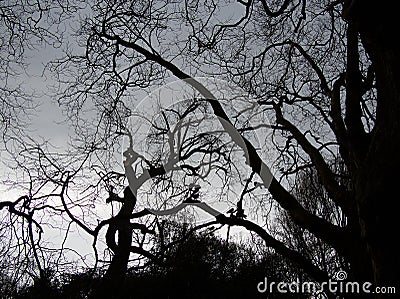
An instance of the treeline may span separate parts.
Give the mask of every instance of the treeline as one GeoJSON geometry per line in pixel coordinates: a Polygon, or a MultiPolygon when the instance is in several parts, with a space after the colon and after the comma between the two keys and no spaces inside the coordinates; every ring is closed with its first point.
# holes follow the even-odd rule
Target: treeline
{"type": "MultiPolygon", "coordinates": [[[[177,237],[181,236],[183,240],[166,250],[162,265],[153,263],[140,268],[132,268],[125,281],[122,288],[115,289],[103,294],[103,298],[268,298],[291,298],[288,294],[262,294],[257,291],[257,284],[267,277],[269,281],[279,282],[284,281],[291,282],[304,275],[297,269],[272,251],[264,252],[257,251],[253,242],[244,242],[240,244],[227,241],[209,231],[199,232],[187,235],[188,226],[170,222],[170,236],[177,237]]],[[[34,281],[32,285],[21,289],[10,287],[2,289],[1,298],[16,298],[20,299],[37,298],[93,298],[96,289],[101,281],[102,272],[89,269],[81,273],[66,274],[56,277],[51,269],[47,269],[41,279],[34,281]]],[[[293,294],[292,298],[299,298],[302,294],[293,294]]]]}

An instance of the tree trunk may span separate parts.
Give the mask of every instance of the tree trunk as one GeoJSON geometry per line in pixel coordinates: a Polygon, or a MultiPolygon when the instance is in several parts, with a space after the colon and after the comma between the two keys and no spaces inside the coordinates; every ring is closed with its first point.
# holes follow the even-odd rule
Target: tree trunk
{"type": "Polygon", "coordinates": [[[396,208],[399,197],[397,186],[400,167],[399,145],[400,137],[400,48],[393,32],[397,27],[397,11],[390,3],[381,4],[374,1],[353,1],[347,3],[346,19],[356,22],[361,40],[372,62],[376,77],[377,95],[377,111],[375,127],[371,135],[371,142],[356,181],[355,190],[362,237],[366,245],[374,280],[375,286],[396,286],[398,291],[399,277],[398,273],[400,265],[399,260],[399,253],[394,241],[398,225],[398,212],[396,208]]]}
{"type": "Polygon", "coordinates": [[[378,92],[378,106],[376,126],[373,132],[371,144],[356,187],[357,200],[362,234],[366,241],[370,252],[375,281],[377,284],[393,282],[398,275],[399,259],[398,251],[393,241],[396,234],[395,228],[399,226],[397,222],[398,213],[395,207],[399,197],[397,186],[398,171],[400,170],[399,148],[400,132],[400,113],[399,109],[400,105],[400,79],[397,74],[400,69],[399,58],[393,53],[386,53],[382,52],[374,58],[378,92]]]}
{"type": "Polygon", "coordinates": [[[120,222],[117,225],[118,237],[118,241],[117,246],[114,250],[114,255],[110,265],[102,280],[103,287],[112,294],[117,294],[119,290],[123,285],[126,276],[127,268],[128,263],[130,254],[130,248],[132,240],[132,228],[131,230],[129,219],[125,220],[126,219],[118,221],[120,222]]]}
{"type": "Polygon", "coordinates": [[[132,242],[132,228],[129,217],[132,213],[136,203],[136,198],[131,192],[129,187],[126,187],[124,193],[123,204],[114,222],[110,223],[106,235],[107,246],[113,251],[114,255],[110,265],[95,291],[94,298],[119,298],[120,291],[123,291],[123,286],[126,276],[132,242]],[[118,241],[115,243],[115,238],[118,231],[118,241]]]}

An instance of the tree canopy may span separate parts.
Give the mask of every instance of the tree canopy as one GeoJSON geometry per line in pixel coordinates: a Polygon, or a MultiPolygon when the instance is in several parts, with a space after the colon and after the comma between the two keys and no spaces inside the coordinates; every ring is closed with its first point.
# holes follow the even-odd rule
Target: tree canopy
{"type": "Polygon", "coordinates": [[[192,232],[214,226],[227,229],[228,236],[233,226],[244,229],[263,241],[262,246],[285,258],[318,283],[327,280],[340,270],[345,270],[350,281],[369,281],[375,286],[397,286],[399,259],[393,240],[396,224],[395,202],[399,136],[399,47],[391,33],[397,19],[389,4],[378,5],[373,1],[344,0],[222,1],[90,1],[83,3],[38,1],[34,6],[22,1],[10,1],[0,4],[2,13],[0,54],[3,61],[0,115],[4,129],[4,152],[8,153],[7,168],[16,170],[17,176],[3,180],[10,186],[20,186],[16,198],[0,200],[3,251],[16,260],[13,267],[27,270],[31,276],[44,279],[48,266],[62,272],[71,267],[70,255],[74,250],[63,247],[72,230],[77,230],[93,243],[93,252],[88,259],[78,252],[81,262],[88,260],[91,268],[106,269],[96,294],[121,288],[130,267],[166,267],[168,251],[178,244],[163,232],[163,214],[154,212],[184,205],[184,211],[167,217],[193,224],[192,232]],[[43,92],[60,106],[66,122],[73,130],[67,148],[55,149],[48,143],[28,137],[24,115],[35,102],[18,84],[18,69],[23,69],[26,49],[58,47],[63,52],[46,64],[44,74],[51,77],[52,88],[43,92]],[[63,233],[60,243],[50,245],[44,236],[55,228],[63,233]],[[198,205],[206,206],[212,217],[199,214],[198,205]]]}

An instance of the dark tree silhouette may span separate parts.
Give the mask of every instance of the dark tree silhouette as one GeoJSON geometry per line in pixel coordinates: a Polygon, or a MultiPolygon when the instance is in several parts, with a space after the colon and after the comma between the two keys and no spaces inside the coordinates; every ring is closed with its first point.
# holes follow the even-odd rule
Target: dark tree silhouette
{"type": "MultiPolygon", "coordinates": [[[[393,242],[397,225],[395,207],[397,171],[400,167],[397,151],[400,139],[399,121],[400,47],[391,34],[397,23],[396,10],[388,4],[378,4],[371,0],[315,1],[311,0],[259,1],[166,1],[90,1],[88,7],[80,12],[79,28],[74,27],[75,46],[65,46],[66,55],[47,67],[61,85],[56,97],[75,130],[72,149],[65,155],[55,155],[38,145],[34,147],[24,144],[19,156],[30,153],[26,163],[17,165],[31,175],[30,194],[13,201],[0,201],[0,210],[7,210],[25,226],[24,244],[31,248],[30,256],[42,276],[44,260],[40,244],[41,222],[36,221],[36,215],[49,210],[76,225],[94,239],[94,248],[103,228],[107,227],[106,242],[113,255],[104,281],[119,281],[129,267],[131,253],[160,262],[164,248],[157,253],[147,240],[163,234],[149,210],[133,211],[147,201],[159,207],[170,207],[185,200],[193,203],[207,199],[202,187],[195,190],[189,184],[210,183],[213,175],[218,176],[221,189],[217,199],[224,200],[234,207],[229,216],[220,213],[212,223],[243,227],[262,238],[266,246],[290,260],[318,281],[324,281],[335,271],[305,252],[316,246],[332,249],[342,258],[352,280],[373,282],[377,286],[398,285],[399,256],[393,242]],[[157,118],[141,115],[150,125],[146,153],[140,153],[131,168],[139,181],[131,195],[124,195],[119,215],[100,221],[93,206],[110,193],[110,204],[121,198],[115,194],[126,189],[125,173],[116,167],[116,155],[122,147],[121,136],[126,133],[128,118],[134,115],[130,103],[141,98],[143,90],[169,82],[170,75],[191,87],[192,95],[184,104],[159,109],[157,118]],[[300,245],[301,238],[294,244],[287,243],[270,225],[275,213],[268,213],[265,226],[259,221],[256,206],[264,212],[270,206],[284,212],[283,218],[289,228],[307,233],[314,242],[300,245]],[[247,92],[245,100],[213,89],[206,82],[195,78],[199,75],[222,79],[235,84],[247,92]],[[290,190],[291,183],[309,171],[303,180],[318,181],[320,192],[312,204],[302,198],[303,191],[290,190]],[[221,126],[208,135],[201,133],[192,115],[200,113],[215,115],[221,126]],[[255,145],[254,134],[265,128],[271,129],[270,143],[255,145]],[[268,149],[277,153],[276,161],[266,160],[263,155],[268,149]],[[39,196],[35,191],[42,191],[42,184],[52,185],[52,192],[39,196]],[[340,220],[319,209],[327,206],[340,220]],[[329,161],[343,161],[343,167],[338,168],[329,161]],[[61,204],[45,203],[50,198],[59,200],[61,204]],[[272,165],[280,170],[270,175],[272,165]],[[74,194],[75,189],[83,190],[79,197],[74,194]],[[269,116],[268,123],[257,115],[269,116]]],[[[9,119],[7,106],[2,112],[3,121],[9,119]]],[[[1,46],[1,54],[9,48],[1,46]]]]}
{"type": "MultiPolygon", "coordinates": [[[[117,285],[110,285],[112,291],[103,290],[105,293],[95,293],[97,285],[104,282],[104,278],[99,276],[91,270],[77,274],[62,274],[58,282],[47,280],[19,292],[16,298],[39,298],[44,296],[58,298],[155,298],[159,297],[182,298],[246,298],[264,298],[265,294],[259,294],[253,284],[263,280],[266,276],[272,281],[289,281],[302,273],[280,257],[268,251],[256,251],[250,242],[235,243],[226,241],[214,235],[212,230],[208,229],[194,232],[192,225],[165,221],[162,224],[165,238],[171,245],[165,252],[165,265],[151,264],[144,268],[140,267],[130,269],[125,280],[117,285]]],[[[289,295],[276,293],[267,295],[272,298],[306,298],[306,294],[289,295]]],[[[159,242],[156,246],[164,246],[159,242]]]]}
{"type": "MultiPolygon", "coordinates": [[[[87,35],[86,56],[60,61],[58,71],[61,67],[79,65],[86,61],[88,68],[75,70],[82,74],[90,74],[66,89],[60,101],[68,104],[73,112],[71,99],[82,98],[88,94],[86,87],[91,86],[91,96],[112,92],[116,102],[134,88],[162,82],[167,72],[191,85],[207,101],[213,113],[226,124],[233,124],[232,117],[206,86],[193,78],[197,74],[209,74],[234,81],[247,90],[265,110],[270,111],[274,124],[274,141],[281,154],[282,175],[289,179],[290,174],[312,165],[317,171],[323,186],[330,198],[349,219],[345,226],[322,218],[308,210],[285,187],[285,183],[275,176],[269,185],[264,171],[267,167],[260,154],[244,133],[242,143],[231,134],[237,145],[249,154],[249,167],[263,180],[274,200],[287,211],[294,222],[331,246],[351,264],[351,274],[355,279],[372,281],[379,285],[387,285],[396,283],[396,269],[399,264],[395,248],[392,244],[396,219],[394,209],[390,209],[396,189],[395,175],[399,165],[396,150],[399,138],[397,125],[399,68],[398,47],[389,33],[396,23],[394,13],[386,5],[379,6],[371,1],[286,1],[272,5],[266,1],[240,1],[234,7],[242,12],[233,22],[223,12],[223,7],[216,3],[187,2],[181,5],[170,3],[112,2],[103,1],[92,5],[96,16],[82,23],[82,33],[87,35]],[[350,176],[351,183],[343,186],[338,179],[339,174],[326,163],[329,156],[343,159],[350,176]],[[118,91],[108,88],[106,82],[112,82],[119,86],[118,91]],[[96,82],[90,80],[96,74],[96,82]],[[225,18],[226,22],[217,21],[225,18]]],[[[303,256],[285,247],[264,229],[253,222],[240,218],[229,218],[222,216],[217,221],[230,225],[239,225],[256,232],[266,240],[267,244],[300,264],[317,279],[322,280],[327,277],[303,256]]],[[[244,132],[252,128],[236,128],[244,132]]]]}
{"type": "MultiPolygon", "coordinates": [[[[46,259],[45,255],[49,252],[41,238],[43,231],[42,224],[47,224],[42,213],[56,217],[61,211],[58,206],[50,201],[53,196],[48,190],[42,192],[52,184],[59,185],[60,181],[58,163],[62,160],[58,154],[47,154],[50,147],[46,141],[32,139],[31,116],[40,105],[42,95],[30,81],[29,66],[33,62],[32,56],[36,55],[44,48],[60,47],[63,40],[64,28],[60,24],[67,22],[81,6],[81,1],[39,1],[11,0],[0,2],[0,124],[1,135],[0,148],[1,189],[10,192],[0,194],[0,214],[1,258],[5,266],[1,266],[2,276],[9,281],[3,285],[11,284],[15,290],[27,284],[29,278],[38,281],[45,278],[44,268],[54,265],[54,257],[46,259]],[[50,165],[58,170],[48,171],[50,165]]],[[[64,261],[60,259],[60,270],[64,261]]]]}
{"type": "MultiPolygon", "coordinates": [[[[303,228],[297,225],[292,221],[290,216],[285,210],[281,209],[276,219],[277,231],[280,232],[281,236],[289,247],[298,251],[311,260],[321,269],[333,276],[337,271],[342,270],[349,272],[348,264],[345,259],[341,256],[330,246],[327,243],[311,234],[303,228]]],[[[347,218],[339,208],[332,201],[325,190],[321,188],[322,184],[316,170],[313,168],[299,170],[293,183],[293,188],[292,192],[303,206],[312,213],[328,221],[336,224],[340,226],[346,226],[347,222],[347,218]]],[[[342,173],[342,177],[340,180],[343,184],[347,184],[348,178],[343,168],[343,163],[335,162],[333,167],[338,168],[338,173],[342,173]]]]}

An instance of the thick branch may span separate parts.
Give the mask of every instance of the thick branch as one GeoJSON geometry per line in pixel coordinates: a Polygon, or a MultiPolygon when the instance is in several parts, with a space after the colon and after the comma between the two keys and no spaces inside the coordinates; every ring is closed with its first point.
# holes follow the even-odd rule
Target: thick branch
{"type": "Polygon", "coordinates": [[[346,200],[348,195],[345,189],[341,186],[337,182],[333,173],[325,161],[318,149],[313,146],[300,130],[283,116],[281,109],[278,105],[273,105],[276,113],[277,123],[280,124],[290,131],[295,139],[301,146],[311,159],[319,174],[321,178],[322,183],[326,189],[331,199],[335,201],[345,212],[349,212],[349,205],[346,200]]]}
{"type": "Polygon", "coordinates": [[[330,95],[331,91],[329,87],[326,79],[324,74],[322,70],[302,46],[297,43],[290,41],[289,43],[297,49],[310,65],[317,75],[320,81],[321,87],[323,91],[326,95],[330,95]]]}
{"type": "Polygon", "coordinates": [[[178,78],[183,80],[199,92],[208,102],[211,106],[215,114],[223,127],[233,140],[245,153],[248,165],[252,168],[252,170],[260,176],[265,186],[270,186],[269,189],[274,198],[282,207],[288,211],[298,225],[307,229],[318,237],[326,241],[341,252],[347,251],[348,243],[342,240],[346,236],[342,229],[328,222],[323,219],[311,214],[303,208],[299,202],[274,178],[267,165],[262,161],[253,145],[235,129],[220,103],[210,91],[202,84],[181,70],[174,64],[164,59],[160,56],[132,42],[127,41],[116,35],[112,36],[106,33],[104,27],[102,32],[98,34],[99,36],[116,42],[143,55],[149,60],[155,62],[164,67],[171,72],[178,78]]]}
{"type": "Polygon", "coordinates": [[[349,165],[348,144],[347,133],[342,114],[341,99],[340,90],[343,85],[344,87],[346,73],[341,73],[338,79],[334,82],[332,91],[331,96],[331,104],[330,115],[332,119],[333,130],[340,147],[340,153],[347,165],[349,165]]]}
{"type": "Polygon", "coordinates": [[[347,31],[347,58],[346,93],[346,98],[345,103],[346,107],[345,122],[347,129],[352,153],[356,163],[355,167],[359,167],[357,165],[363,158],[365,155],[367,138],[361,118],[362,114],[361,104],[362,100],[362,78],[359,66],[358,34],[358,33],[354,23],[355,22],[349,21],[347,31]]]}
{"type": "Polygon", "coordinates": [[[231,217],[227,217],[222,214],[216,217],[219,223],[234,226],[240,226],[245,228],[257,234],[265,241],[266,245],[273,248],[276,252],[284,257],[289,259],[294,262],[302,268],[306,272],[312,276],[315,280],[320,281],[327,281],[328,277],[327,273],[321,270],[316,266],[309,260],[303,256],[298,252],[287,247],[281,242],[272,237],[267,231],[260,226],[250,221],[244,219],[231,217]]]}

